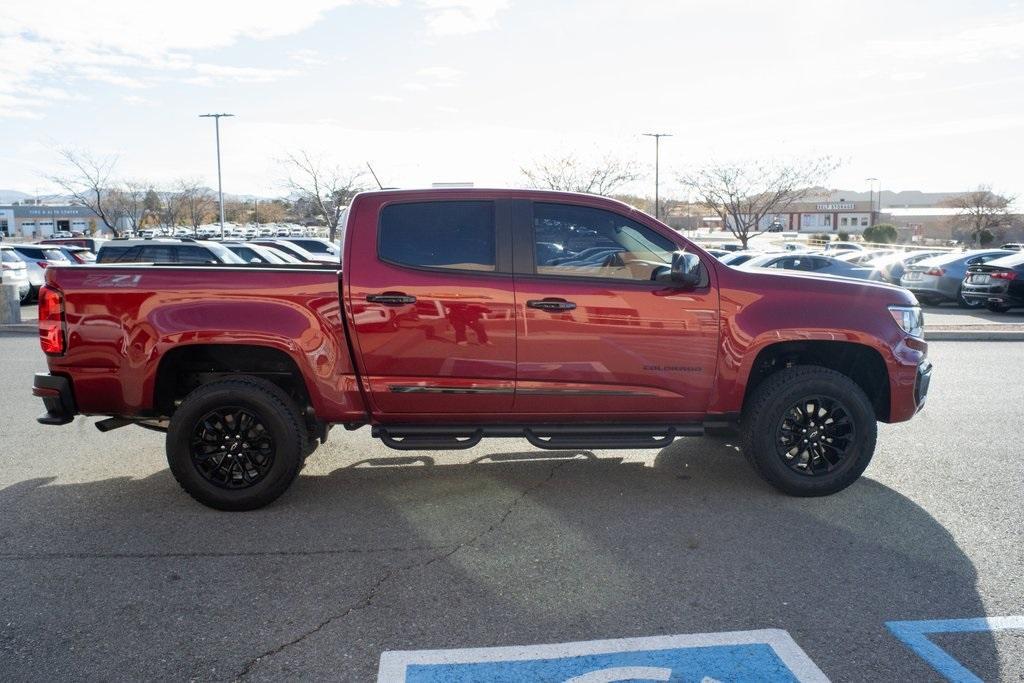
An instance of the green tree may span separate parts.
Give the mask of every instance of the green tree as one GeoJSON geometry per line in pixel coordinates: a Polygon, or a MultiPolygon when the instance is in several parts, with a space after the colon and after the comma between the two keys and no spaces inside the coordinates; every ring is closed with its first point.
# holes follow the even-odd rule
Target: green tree
{"type": "Polygon", "coordinates": [[[899,237],[895,225],[884,223],[880,223],[864,229],[863,236],[865,241],[875,243],[884,243],[888,244],[895,243],[899,237]]]}

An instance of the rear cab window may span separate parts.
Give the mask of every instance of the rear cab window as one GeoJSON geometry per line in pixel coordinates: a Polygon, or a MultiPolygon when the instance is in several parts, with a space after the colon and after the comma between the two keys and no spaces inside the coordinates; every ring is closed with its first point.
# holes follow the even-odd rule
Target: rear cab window
{"type": "Polygon", "coordinates": [[[381,212],[378,234],[378,255],[381,260],[398,265],[421,268],[494,272],[496,268],[495,210],[493,201],[439,201],[395,204],[385,206],[381,212]]]}

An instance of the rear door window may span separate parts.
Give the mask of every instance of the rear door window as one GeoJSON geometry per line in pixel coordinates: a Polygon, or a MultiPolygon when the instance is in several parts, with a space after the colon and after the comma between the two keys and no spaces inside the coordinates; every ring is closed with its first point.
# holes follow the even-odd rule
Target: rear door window
{"type": "Polygon", "coordinates": [[[143,246],[139,259],[141,262],[164,263],[175,263],[175,258],[172,248],[168,246],[159,245],[143,246]]]}
{"type": "Polygon", "coordinates": [[[141,251],[141,247],[135,246],[133,247],[110,247],[102,248],[97,257],[97,263],[115,263],[120,262],[124,263],[137,262],[141,251]]]}
{"type": "Polygon", "coordinates": [[[488,201],[447,201],[394,204],[384,207],[381,213],[378,241],[378,254],[382,260],[401,265],[418,267],[492,272],[496,270],[494,204],[488,201]]]}
{"type": "Polygon", "coordinates": [[[186,246],[177,249],[178,262],[185,263],[214,263],[218,261],[209,251],[201,247],[195,246],[186,246]]]}

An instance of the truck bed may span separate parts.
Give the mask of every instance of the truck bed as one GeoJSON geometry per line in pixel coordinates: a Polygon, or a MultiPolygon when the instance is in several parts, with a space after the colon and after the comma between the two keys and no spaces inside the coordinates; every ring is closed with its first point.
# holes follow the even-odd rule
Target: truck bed
{"type": "Polygon", "coordinates": [[[51,373],[71,378],[79,413],[142,416],[153,411],[153,396],[160,366],[153,359],[166,359],[169,351],[188,345],[246,344],[280,350],[289,356],[302,376],[315,413],[333,421],[343,422],[365,416],[354,374],[339,303],[339,269],[316,267],[188,266],[132,265],[121,266],[53,267],[47,272],[47,284],[63,292],[69,351],[63,356],[50,358],[51,373]]]}

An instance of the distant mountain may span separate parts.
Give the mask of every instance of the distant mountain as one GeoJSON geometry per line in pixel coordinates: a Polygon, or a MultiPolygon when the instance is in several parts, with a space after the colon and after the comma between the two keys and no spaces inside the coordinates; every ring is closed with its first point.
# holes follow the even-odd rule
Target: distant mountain
{"type": "MultiPolygon", "coordinates": [[[[882,190],[880,204],[882,208],[927,208],[943,206],[945,202],[961,192],[925,192],[913,190],[898,191],[882,190]]],[[[866,191],[830,190],[827,193],[827,201],[868,201],[872,194],[866,191]]],[[[874,199],[878,201],[877,194],[874,199]]]]}
{"type": "Polygon", "coordinates": [[[22,192],[16,190],[0,189],[0,204],[10,204],[14,202],[19,202],[32,197],[32,195],[22,192]]]}

